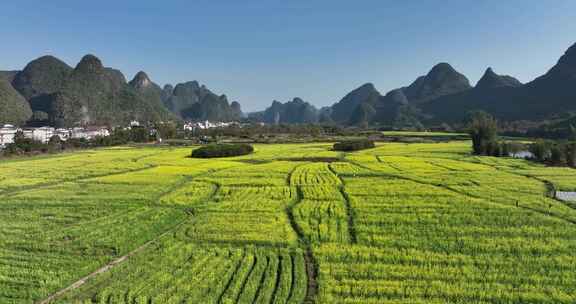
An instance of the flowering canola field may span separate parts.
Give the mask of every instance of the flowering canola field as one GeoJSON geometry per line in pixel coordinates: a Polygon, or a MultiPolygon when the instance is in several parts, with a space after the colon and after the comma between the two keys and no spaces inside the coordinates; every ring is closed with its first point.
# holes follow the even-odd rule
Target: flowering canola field
{"type": "Polygon", "coordinates": [[[458,141],[443,143],[382,143],[374,149],[351,153],[333,152],[329,143],[256,145],[254,155],[210,160],[188,158],[191,148],[113,148],[36,158],[0,161],[0,303],[576,303],[576,209],[550,197],[551,190],[576,191],[576,170],[545,167],[521,160],[470,156],[470,142],[458,141]]]}

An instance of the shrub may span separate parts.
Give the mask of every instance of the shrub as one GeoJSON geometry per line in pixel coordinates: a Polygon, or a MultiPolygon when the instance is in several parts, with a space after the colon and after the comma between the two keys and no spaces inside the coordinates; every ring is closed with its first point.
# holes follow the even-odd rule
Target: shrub
{"type": "Polygon", "coordinates": [[[196,158],[206,158],[227,157],[245,155],[252,153],[254,149],[251,145],[247,144],[212,144],[196,149],[192,151],[191,157],[196,158]]]}
{"type": "Polygon", "coordinates": [[[334,144],[333,149],[336,151],[356,151],[365,149],[374,148],[375,146],[374,142],[366,139],[361,139],[363,140],[355,140],[345,141],[339,142],[334,144]]]}

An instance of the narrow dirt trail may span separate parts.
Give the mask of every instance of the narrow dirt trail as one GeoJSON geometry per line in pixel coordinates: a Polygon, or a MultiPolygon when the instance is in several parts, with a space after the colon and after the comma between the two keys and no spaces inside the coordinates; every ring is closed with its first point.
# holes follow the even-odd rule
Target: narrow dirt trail
{"type": "MultiPolygon", "coordinates": [[[[87,283],[91,279],[110,270],[126,261],[131,257],[143,251],[159,240],[171,233],[176,231],[185,224],[193,220],[194,213],[189,210],[182,210],[189,215],[183,220],[156,237],[140,246],[128,253],[110,262],[96,270],[74,282],[65,288],[62,289],[35,303],[40,304],[46,304],[51,303],[70,291],[77,289],[87,283]]],[[[164,196],[176,191],[190,182],[196,177],[202,176],[206,174],[209,174],[226,169],[222,169],[220,170],[216,170],[195,176],[189,176],[184,178],[175,184],[166,191],[162,192],[159,196],[155,198],[158,201],[164,196]]],[[[211,194],[211,195],[204,200],[209,201],[216,195],[219,188],[219,184],[211,194]]],[[[114,173],[118,175],[122,173],[114,173]]]]}
{"type": "Polygon", "coordinates": [[[355,226],[354,221],[354,210],[353,210],[350,198],[348,194],[345,190],[345,182],[343,178],[337,173],[331,165],[327,166],[331,172],[339,179],[341,184],[338,188],[341,195],[344,201],[347,215],[347,219],[348,229],[350,241],[353,244],[357,243],[357,238],[355,226]]]}
{"type": "Polygon", "coordinates": [[[46,304],[51,303],[62,296],[66,293],[76,289],[80,287],[86,283],[91,279],[95,277],[100,274],[104,273],[108,271],[129,259],[131,257],[143,251],[159,240],[171,233],[172,233],[191,220],[189,216],[182,221],[153,239],[147,242],[128,253],[110,262],[96,270],[85,276],[76,281],[70,285],[54,293],[42,300],[36,303],[41,304],[46,304]]]}
{"type": "Polygon", "coordinates": [[[297,191],[295,200],[286,209],[286,211],[290,225],[297,235],[300,243],[303,245],[305,252],[304,257],[307,279],[307,289],[304,303],[315,303],[315,300],[318,293],[317,266],[310,243],[306,238],[301,228],[297,223],[294,217],[293,210],[303,199],[303,195],[301,187],[291,183],[293,172],[301,165],[294,167],[287,177],[287,184],[291,186],[295,186],[297,191]]]}

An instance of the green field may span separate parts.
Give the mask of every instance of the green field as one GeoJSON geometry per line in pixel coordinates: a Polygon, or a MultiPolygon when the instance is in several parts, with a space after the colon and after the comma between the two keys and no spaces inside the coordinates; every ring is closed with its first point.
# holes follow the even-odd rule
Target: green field
{"type": "Polygon", "coordinates": [[[113,148],[36,158],[0,161],[0,303],[34,303],[48,299],[55,303],[576,303],[576,210],[547,196],[551,186],[563,191],[576,191],[576,170],[544,167],[524,160],[470,156],[470,142],[458,141],[446,143],[379,143],[376,148],[352,153],[331,152],[331,144],[295,144],[255,145],[255,154],[225,159],[189,159],[190,148],[113,148]]]}
{"type": "Polygon", "coordinates": [[[428,137],[451,138],[467,138],[470,136],[466,133],[443,132],[433,131],[383,131],[383,135],[387,136],[402,137],[424,137],[424,138],[428,137]]]}

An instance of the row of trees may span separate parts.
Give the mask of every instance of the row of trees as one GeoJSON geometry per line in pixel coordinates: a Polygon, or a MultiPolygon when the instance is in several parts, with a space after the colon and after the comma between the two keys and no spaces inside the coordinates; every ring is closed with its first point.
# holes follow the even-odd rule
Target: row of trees
{"type": "Polygon", "coordinates": [[[533,143],[527,145],[517,142],[502,141],[498,137],[498,124],[495,118],[485,112],[480,111],[470,113],[468,120],[468,130],[473,142],[473,153],[477,155],[484,155],[500,157],[507,157],[525,151],[530,152],[532,160],[539,162],[557,166],[567,166],[576,167],[576,137],[572,133],[567,139],[554,141],[550,140],[539,140],[533,143]]]}
{"type": "Polygon", "coordinates": [[[576,142],[564,141],[549,141],[541,140],[529,145],[529,150],[533,156],[533,160],[555,166],[567,166],[576,167],[576,142]]]}

